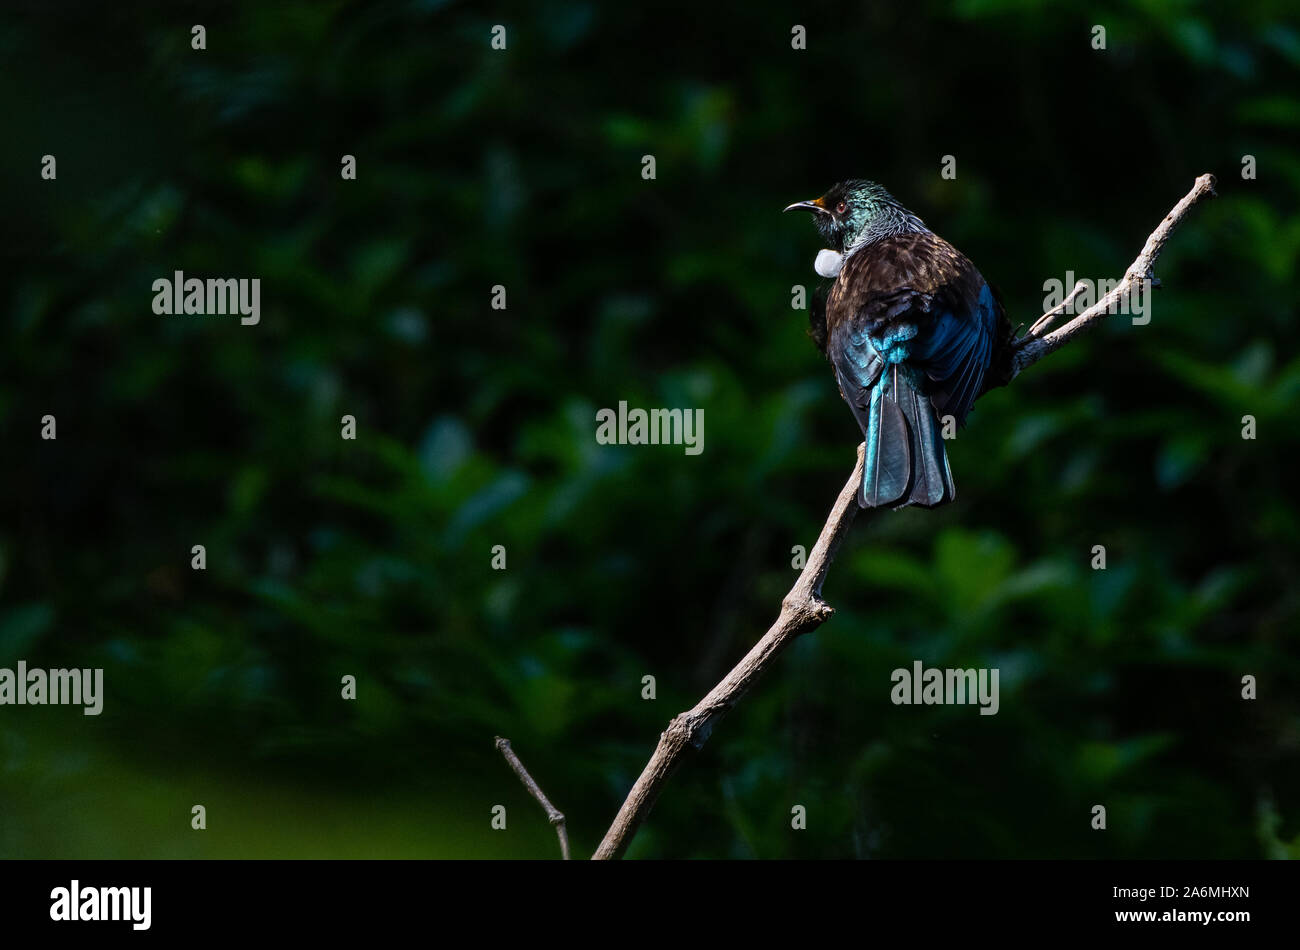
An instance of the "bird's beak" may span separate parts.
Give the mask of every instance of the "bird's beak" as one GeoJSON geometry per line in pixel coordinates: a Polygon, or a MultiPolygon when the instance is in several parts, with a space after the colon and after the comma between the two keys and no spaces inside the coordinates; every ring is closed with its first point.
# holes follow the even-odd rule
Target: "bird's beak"
{"type": "Polygon", "coordinates": [[[830,212],[825,208],[822,197],[812,200],[796,202],[786,207],[783,211],[789,211],[795,209],[802,209],[811,211],[822,214],[827,214],[830,212]]]}

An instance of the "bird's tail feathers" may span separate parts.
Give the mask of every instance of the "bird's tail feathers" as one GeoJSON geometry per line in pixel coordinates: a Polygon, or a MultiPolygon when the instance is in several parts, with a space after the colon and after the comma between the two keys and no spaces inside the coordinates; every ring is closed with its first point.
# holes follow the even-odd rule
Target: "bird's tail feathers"
{"type": "Polygon", "coordinates": [[[939,424],[930,401],[908,371],[895,364],[888,367],[872,390],[866,439],[866,464],[859,500],[860,507],[904,507],[910,505],[930,507],[953,500],[955,489],[939,424]]]}

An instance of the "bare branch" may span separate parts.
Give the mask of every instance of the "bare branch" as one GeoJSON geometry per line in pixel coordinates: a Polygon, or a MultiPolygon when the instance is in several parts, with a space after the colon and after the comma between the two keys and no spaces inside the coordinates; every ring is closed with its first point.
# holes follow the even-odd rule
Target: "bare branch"
{"type": "Polygon", "coordinates": [[[516,773],[527,790],[541,805],[547,814],[549,822],[556,828],[563,860],[571,859],[564,814],[554,807],[528,772],[512,748],[509,740],[501,737],[495,737],[496,748],[501,752],[506,761],[516,773]]]}
{"type": "MultiPolygon", "coordinates": [[[[1057,314],[1065,308],[1064,304],[1040,318],[1027,335],[1016,342],[1017,350],[1012,360],[1011,379],[1024,369],[1098,323],[1104,316],[1113,311],[1146,281],[1154,281],[1154,265],[1170,235],[1192,207],[1207,196],[1214,195],[1215,177],[1206,173],[1199,177],[1192,188],[1165,217],[1148,239],[1143,249],[1117,286],[1090,307],[1059,328],[1045,335],[1034,333],[1045,328],[1057,314]]],[[[1077,295],[1080,288],[1076,286],[1071,298],[1077,295]]]]}
{"type": "MultiPolygon", "coordinates": [[[[703,747],[715,725],[797,636],[815,629],[833,614],[833,609],[821,599],[821,587],[837,549],[857,513],[856,497],[863,478],[864,446],[859,446],[856,466],[837,499],[798,581],[783,601],[779,618],[745,657],[694,708],[675,717],[661,736],[653,755],[624,802],[592,859],[615,859],[621,857],[632,838],[649,813],[663,787],[680,764],[687,749],[703,747]]],[[[1214,176],[1200,175],[1191,191],[1174,207],[1154,231],[1120,283],[1112,291],[1056,331],[1047,332],[1053,322],[1068,309],[1087,285],[1080,281],[1061,304],[1038,319],[1025,336],[1013,342],[1014,353],[998,379],[985,387],[1006,384],[1023,370],[1093,326],[1144,281],[1154,281],[1154,264],[1170,235],[1193,205],[1214,192],[1214,176]]]]}
{"type": "Polygon", "coordinates": [[[833,614],[833,609],[821,599],[821,589],[832,559],[859,509],[856,498],[864,475],[864,446],[859,446],[856,467],[839,495],[794,587],[784,598],[779,618],[741,661],[694,708],[675,717],[662,734],[654,754],[633,787],[593,858],[611,859],[620,857],[653,805],[664,784],[680,764],[687,748],[699,749],[706,742],[715,724],[728,712],[778,656],[795,638],[816,628],[833,614]]]}

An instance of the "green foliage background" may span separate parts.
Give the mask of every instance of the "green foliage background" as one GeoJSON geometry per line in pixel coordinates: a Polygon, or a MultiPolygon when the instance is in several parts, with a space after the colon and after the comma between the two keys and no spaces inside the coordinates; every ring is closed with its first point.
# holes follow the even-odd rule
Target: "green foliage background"
{"type": "Polygon", "coordinates": [[[943,510],[888,513],[858,522],[825,587],[836,617],[797,645],[669,785],[630,857],[1281,857],[1300,853],[1298,599],[1296,261],[1300,243],[1300,32],[1289,1],[1054,4],[1017,0],[887,4],[619,5],[557,0],[518,5],[248,1],[213,5],[16,4],[3,28],[4,332],[0,353],[0,664],[104,666],[108,698],[98,719],[64,707],[0,707],[0,857],[553,857],[554,835],[491,745],[505,734],[568,818],[576,851],[590,854],[670,717],[696,701],[768,626],[793,578],[791,547],[811,544],[852,463],[858,432],[790,299],[819,246],[807,221],[779,210],[848,176],[880,179],[1000,286],[1015,324],[1039,314],[1045,279],[1119,277],[1159,219],[1205,170],[1219,175],[1219,199],[1195,211],[1163,256],[1149,326],[1117,318],[984,399],[950,451],[960,497],[943,510]],[[151,281],[174,272],[262,279],[262,324],[153,315],[151,281]],[[889,671],[912,663],[1001,668],[1001,711],[890,705],[889,671]],[[705,452],[595,444],[595,410],[618,404],[704,408],[705,452]],[[357,155],[358,180],[339,180],[340,155],[357,155]],[[209,830],[189,830],[192,804],[207,805],[209,830]],[[39,440],[42,414],[57,415],[58,441],[39,440]],[[41,155],[57,156],[57,182],[39,180],[41,155]],[[508,51],[488,48],[494,23],[508,26],[508,51]],[[359,700],[339,700],[342,675],[358,677],[359,700]],[[189,549],[206,544],[208,571],[190,571],[189,549]],[[791,805],[808,807],[807,831],[789,830],[791,805]],[[1108,831],[1089,829],[1092,805],[1108,806],[1108,831]],[[508,806],[508,831],[488,827],[493,804],[508,806]],[[357,442],[339,439],[342,414],[357,416],[357,442]],[[790,49],[792,24],[807,26],[809,50],[790,49]],[[207,26],[207,51],[190,49],[191,24],[207,26]],[[489,309],[493,284],[508,287],[508,310],[489,309]],[[1092,545],[1107,546],[1108,570],[1089,569],[1092,545]],[[1242,675],[1258,677],[1259,699],[1239,698],[1242,675]],[[957,180],[939,178],[944,154],[957,156],[957,180]],[[496,544],[508,549],[507,571],[488,568],[496,544]],[[639,698],[645,674],[657,677],[658,700],[639,698]],[[1107,27],[1107,50],[1091,49],[1092,25],[1107,27]],[[640,178],[645,153],[657,156],[657,180],[640,178]],[[1244,414],[1258,419],[1258,439],[1240,438],[1244,414]],[[1241,179],[1244,154],[1257,157],[1258,179],[1241,179]]]}

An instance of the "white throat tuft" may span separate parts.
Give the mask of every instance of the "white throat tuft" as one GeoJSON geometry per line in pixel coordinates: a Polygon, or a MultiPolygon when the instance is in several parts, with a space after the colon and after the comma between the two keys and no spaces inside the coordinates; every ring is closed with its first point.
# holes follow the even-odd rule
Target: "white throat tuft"
{"type": "Polygon", "coordinates": [[[814,263],[814,270],[820,276],[827,278],[835,278],[843,267],[845,257],[836,251],[829,249],[821,249],[818,253],[814,263]]]}

